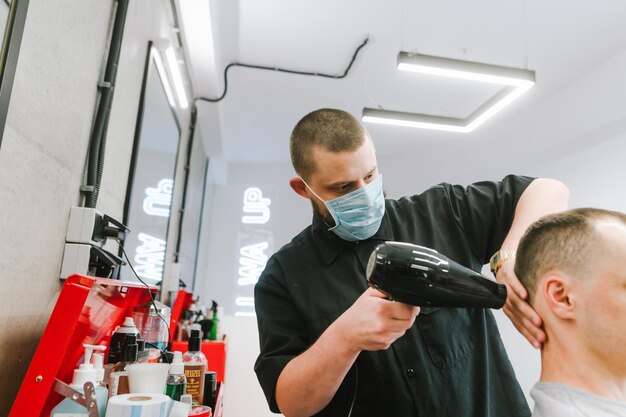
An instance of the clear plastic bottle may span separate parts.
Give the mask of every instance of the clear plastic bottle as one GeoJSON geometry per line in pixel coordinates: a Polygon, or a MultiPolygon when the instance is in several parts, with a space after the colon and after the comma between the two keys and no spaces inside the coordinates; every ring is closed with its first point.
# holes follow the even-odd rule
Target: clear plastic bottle
{"type": "Polygon", "coordinates": [[[192,329],[190,335],[188,343],[188,351],[183,355],[184,371],[187,380],[186,393],[192,395],[192,402],[194,406],[199,405],[203,405],[205,372],[207,368],[207,360],[201,349],[201,341],[200,330],[192,329]]]}
{"type": "Polygon", "coordinates": [[[170,307],[157,301],[150,301],[146,303],[135,307],[134,306],[133,319],[140,333],[142,339],[146,341],[146,350],[153,348],[166,350],[169,338],[169,329],[166,324],[170,322],[171,311],[170,307]]]}
{"type": "Polygon", "coordinates": [[[173,360],[170,366],[170,370],[166,382],[165,394],[176,401],[180,401],[182,395],[186,393],[186,376],[185,376],[183,360],[181,352],[176,351],[174,354],[173,360]]]}

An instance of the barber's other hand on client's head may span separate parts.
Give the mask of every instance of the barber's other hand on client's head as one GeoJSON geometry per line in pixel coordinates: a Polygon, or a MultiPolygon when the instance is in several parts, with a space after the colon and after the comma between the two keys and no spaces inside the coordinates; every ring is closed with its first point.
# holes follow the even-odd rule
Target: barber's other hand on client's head
{"type": "Polygon", "coordinates": [[[502,263],[503,259],[497,263],[493,256],[491,261],[499,264],[499,269],[496,265],[496,280],[507,286],[507,300],[503,310],[520,333],[536,348],[541,348],[546,336],[541,318],[529,303],[528,293],[514,271],[516,258],[510,255],[517,250],[520,239],[528,227],[539,218],[549,213],[559,212],[566,209],[569,197],[569,189],[559,181],[546,178],[540,178],[532,182],[526,189],[520,198],[516,207],[512,225],[499,252],[503,254],[508,253],[509,259],[502,263]]]}
{"type": "Polygon", "coordinates": [[[375,351],[387,349],[392,343],[403,335],[413,324],[420,311],[420,307],[413,306],[388,300],[386,295],[376,289],[368,288],[354,303],[333,325],[339,327],[349,345],[359,350],[375,351]]]}
{"type": "Polygon", "coordinates": [[[496,281],[507,286],[507,299],[503,309],[504,312],[509,318],[518,331],[536,348],[541,348],[542,345],[546,338],[541,318],[528,302],[528,293],[514,272],[514,260],[512,259],[503,264],[496,274],[496,281]]]}

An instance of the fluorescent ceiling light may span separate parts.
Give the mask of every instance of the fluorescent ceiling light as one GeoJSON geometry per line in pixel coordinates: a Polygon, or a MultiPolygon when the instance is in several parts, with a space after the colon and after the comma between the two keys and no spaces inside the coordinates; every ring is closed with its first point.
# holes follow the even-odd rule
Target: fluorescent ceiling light
{"type": "Polygon", "coordinates": [[[367,122],[457,132],[470,132],[525,93],[535,84],[535,75],[534,71],[432,56],[400,52],[398,59],[398,69],[420,73],[500,85],[504,87],[464,119],[424,114],[400,112],[365,108],[363,112],[362,121],[367,122]]]}
{"type": "Polygon", "coordinates": [[[151,56],[154,61],[165,92],[168,101],[171,107],[174,108],[176,107],[172,90],[169,82],[165,70],[161,57],[157,49],[154,46],[151,50],[151,56]]]}
{"type": "Polygon", "coordinates": [[[172,46],[171,46],[166,49],[166,55],[172,76],[180,107],[184,109],[188,107],[188,103],[185,92],[179,67],[178,62],[176,58],[174,50],[172,46]]]}

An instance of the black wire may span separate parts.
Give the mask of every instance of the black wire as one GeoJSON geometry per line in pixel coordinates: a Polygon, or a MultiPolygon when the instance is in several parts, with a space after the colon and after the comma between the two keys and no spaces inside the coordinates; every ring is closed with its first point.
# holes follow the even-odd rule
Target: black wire
{"type": "Polygon", "coordinates": [[[353,396],[350,407],[347,417],[351,417],[357,394],[358,388],[358,367],[356,362],[356,360],[354,364],[355,370],[355,383],[353,396]]]}
{"type": "MultiPolygon", "coordinates": [[[[127,261],[129,266],[136,277],[143,285],[145,285],[148,290],[149,297],[152,304],[158,317],[165,323],[167,330],[168,340],[168,344],[170,340],[170,331],[169,324],[159,313],[158,309],[156,305],[149,285],[144,281],[140,277],[136,272],[129,258],[122,245],[118,243],[120,248],[123,254],[127,261]]],[[[162,357],[165,357],[166,362],[170,363],[169,357],[166,354],[165,350],[158,348],[161,351],[162,357]]],[[[146,343],[156,347],[156,346],[150,343],[146,342],[146,343]]]]}
{"type": "Polygon", "coordinates": [[[368,42],[370,38],[366,38],[356,49],[349,64],[342,75],[326,74],[324,73],[301,71],[273,67],[249,64],[237,63],[238,62],[231,63],[225,67],[224,74],[224,90],[221,96],[217,98],[198,97],[194,100],[200,100],[214,103],[222,100],[226,95],[228,87],[227,73],[230,68],[234,66],[257,69],[268,70],[300,75],[315,76],[336,79],[341,79],[346,77],[354,62],[359,52],[368,42]]]}

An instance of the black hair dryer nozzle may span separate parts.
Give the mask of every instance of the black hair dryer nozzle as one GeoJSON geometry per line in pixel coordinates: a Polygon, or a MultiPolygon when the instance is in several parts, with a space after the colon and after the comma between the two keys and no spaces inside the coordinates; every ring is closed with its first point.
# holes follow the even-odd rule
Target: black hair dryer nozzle
{"type": "Polygon", "coordinates": [[[474,271],[461,265],[432,249],[426,247],[400,242],[387,242],[377,246],[370,255],[366,273],[369,285],[388,295],[390,299],[415,306],[464,308],[478,307],[500,309],[505,303],[507,294],[506,287],[493,281],[474,271]]]}

